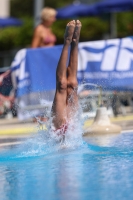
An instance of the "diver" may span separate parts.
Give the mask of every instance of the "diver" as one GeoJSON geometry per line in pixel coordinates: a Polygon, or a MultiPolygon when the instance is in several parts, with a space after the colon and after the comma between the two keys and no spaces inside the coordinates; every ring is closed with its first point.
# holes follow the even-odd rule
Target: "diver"
{"type": "Polygon", "coordinates": [[[78,45],[80,34],[81,26],[82,26],[80,21],[78,20],[72,20],[67,24],[64,36],[64,43],[63,47],[57,67],[56,74],[56,90],[51,112],[52,118],[52,130],[58,135],[65,136],[69,123],[69,122],[77,111],[78,109],[78,98],[77,93],[78,85],[77,76],[78,56],[78,45]],[[67,65],[69,50],[69,46],[70,48],[70,53],[69,57],[68,68],[67,65]]]}

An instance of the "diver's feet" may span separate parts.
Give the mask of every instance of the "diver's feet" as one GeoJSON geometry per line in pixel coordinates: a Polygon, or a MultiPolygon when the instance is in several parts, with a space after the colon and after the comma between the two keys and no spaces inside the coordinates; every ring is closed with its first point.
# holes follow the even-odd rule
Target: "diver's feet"
{"type": "Polygon", "coordinates": [[[72,40],[73,42],[78,43],[80,35],[81,28],[82,26],[81,22],[78,20],[76,20],[76,23],[74,32],[72,40]]]}
{"type": "Polygon", "coordinates": [[[65,33],[64,38],[65,43],[70,44],[72,41],[73,36],[75,29],[75,24],[76,24],[75,20],[70,21],[68,24],[67,24],[65,33]]]}

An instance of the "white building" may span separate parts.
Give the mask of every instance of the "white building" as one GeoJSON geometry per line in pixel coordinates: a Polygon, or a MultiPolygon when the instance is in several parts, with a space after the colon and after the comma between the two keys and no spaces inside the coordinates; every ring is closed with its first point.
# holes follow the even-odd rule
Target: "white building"
{"type": "Polygon", "coordinates": [[[10,0],[0,0],[0,17],[9,17],[10,15],[10,0]]]}

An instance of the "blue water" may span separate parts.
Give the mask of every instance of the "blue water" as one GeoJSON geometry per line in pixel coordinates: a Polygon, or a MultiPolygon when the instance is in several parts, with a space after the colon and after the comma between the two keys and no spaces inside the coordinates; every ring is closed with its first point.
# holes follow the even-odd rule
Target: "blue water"
{"type": "Polygon", "coordinates": [[[24,144],[9,148],[0,151],[0,200],[57,200],[66,200],[70,199],[77,200],[128,200],[133,200],[133,133],[124,133],[117,135],[103,136],[95,138],[91,138],[86,141],[81,139],[69,142],[64,146],[53,143],[50,141],[44,142],[42,137],[37,136],[30,139],[24,144]]]}

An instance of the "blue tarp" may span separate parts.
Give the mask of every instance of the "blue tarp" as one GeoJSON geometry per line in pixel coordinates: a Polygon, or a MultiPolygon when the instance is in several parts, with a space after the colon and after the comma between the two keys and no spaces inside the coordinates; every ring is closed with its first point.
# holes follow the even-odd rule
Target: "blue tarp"
{"type": "Polygon", "coordinates": [[[75,4],[70,4],[67,6],[57,9],[57,18],[76,18],[82,16],[91,16],[100,15],[102,13],[119,12],[124,11],[133,10],[133,0],[104,0],[98,3],[88,5],[90,4],[86,4],[79,3],[75,4]]]}
{"type": "Polygon", "coordinates": [[[96,15],[98,14],[96,6],[92,5],[84,4],[80,3],[76,4],[72,3],[74,4],[71,4],[67,6],[61,8],[57,10],[57,18],[76,18],[80,16],[91,16],[96,15]]]}
{"type": "Polygon", "coordinates": [[[22,21],[18,19],[14,18],[10,18],[12,17],[8,18],[0,18],[0,27],[14,26],[21,26],[22,25],[22,21]]]}
{"type": "Polygon", "coordinates": [[[133,0],[104,0],[99,3],[97,4],[96,5],[99,12],[119,12],[124,11],[133,10],[133,0]]]}

